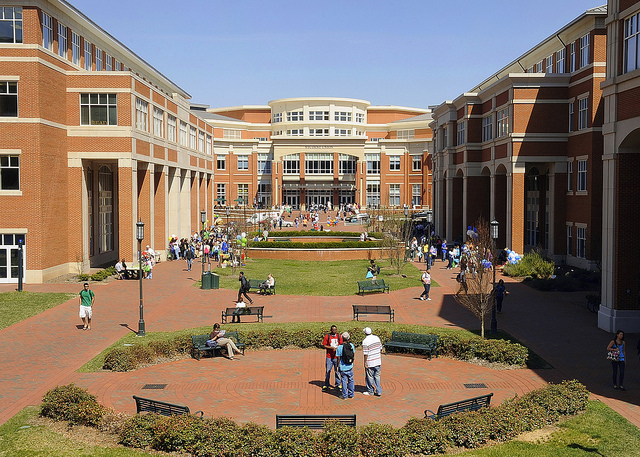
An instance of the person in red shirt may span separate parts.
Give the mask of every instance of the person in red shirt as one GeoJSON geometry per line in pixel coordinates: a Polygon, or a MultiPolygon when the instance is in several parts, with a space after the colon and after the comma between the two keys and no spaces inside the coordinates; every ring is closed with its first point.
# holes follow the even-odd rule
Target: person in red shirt
{"type": "Polygon", "coordinates": [[[335,385],[337,389],[341,389],[341,383],[338,371],[338,361],[336,355],[336,348],[343,343],[342,337],[337,331],[337,326],[332,325],[329,334],[325,335],[323,342],[323,346],[326,350],[326,373],[323,391],[327,391],[330,386],[330,377],[332,369],[335,371],[335,385]]]}

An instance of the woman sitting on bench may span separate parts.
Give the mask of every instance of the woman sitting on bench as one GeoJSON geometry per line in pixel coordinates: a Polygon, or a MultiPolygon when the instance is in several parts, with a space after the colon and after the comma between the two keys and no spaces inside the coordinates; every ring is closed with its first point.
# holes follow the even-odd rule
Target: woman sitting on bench
{"type": "Polygon", "coordinates": [[[220,330],[220,323],[215,323],[212,331],[210,334],[210,339],[206,341],[207,346],[212,347],[225,346],[229,357],[232,360],[236,360],[234,356],[234,351],[239,354],[241,352],[236,346],[232,340],[228,338],[224,338],[225,330],[220,330]]]}
{"type": "Polygon", "coordinates": [[[268,293],[269,289],[273,288],[275,284],[275,280],[272,274],[268,274],[268,279],[260,284],[260,289],[259,294],[264,295],[268,293]]]}

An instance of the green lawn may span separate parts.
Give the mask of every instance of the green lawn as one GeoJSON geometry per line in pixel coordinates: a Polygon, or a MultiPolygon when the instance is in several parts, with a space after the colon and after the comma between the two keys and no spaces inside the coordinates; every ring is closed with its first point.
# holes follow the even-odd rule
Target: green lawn
{"type": "Polygon", "coordinates": [[[11,325],[38,314],[48,309],[56,306],[66,301],[75,296],[75,294],[61,293],[41,293],[24,291],[20,292],[15,291],[0,293],[0,329],[5,328],[11,325]]]}
{"type": "MultiPolygon", "coordinates": [[[[244,266],[236,268],[234,275],[231,269],[214,268],[213,272],[220,275],[220,287],[224,289],[239,289],[238,277],[239,271],[244,271],[246,277],[250,279],[261,279],[266,280],[268,274],[272,273],[276,281],[276,290],[278,294],[289,295],[330,296],[343,296],[354,295],[358,290],[356,281],[365,280],[367,269],[369,262],[365,260],[331,261],[303,261],[259,259],[255,260],[249,259],[244,266]]],[[[396,271],[386,260],[375,260],[382,269],[378,277],[390,285],[390,291],[421,286],[421,271],[410,263],[405,264],[399,276],[396,271]]],[[[194,269],[202,268],[194,262],[194,269]]],[[[432,281],[433,288],[439,285],[432,281]]],[[[196,285],[200,287],[199,280],[196,285]]]]}
{"type": "MultiPolygon", "coordinates": [[[[640,430],[600,401],[591,401],[585,413],[569,419],[560,425],[559,429],[537,443],[514,441],[477,450],[462,452],[456,454],[468,457],[555,457],[560,456],[575,457],[602,456],[611,457],[634,456],[640,455],[640,430]]],[[[0,456],[24,457],[41,456],[46,457],[91,456],[120,457],[158,455],[121,447],[102,447],[66,437],[45,426],[33,425],[38,412],[38,407],[28,407],[0,427],[0,456]]]]}

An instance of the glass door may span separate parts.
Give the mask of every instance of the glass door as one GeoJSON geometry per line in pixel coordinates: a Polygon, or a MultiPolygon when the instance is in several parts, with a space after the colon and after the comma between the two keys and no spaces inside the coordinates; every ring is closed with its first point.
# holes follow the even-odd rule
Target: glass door
{"type": "MultiPolygon", "coordinates": [[[[0,234],[0,283],[18,283],[19,263],[19,255],[18,240],[22,239],[24,241],[25,237],[21,234],[0,234]]],[[[23,248],[23,281],[26,268],[26,260],[24,245],[23,248]]]]}

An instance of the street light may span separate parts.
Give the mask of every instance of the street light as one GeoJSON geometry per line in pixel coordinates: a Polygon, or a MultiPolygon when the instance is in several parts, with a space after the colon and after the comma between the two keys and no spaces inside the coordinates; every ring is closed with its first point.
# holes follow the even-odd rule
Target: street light
{"type": "Polygon", "coordinates": [[[200,213],[201,217],[202,229],[201,243],[202,255],[202,273],[204,276],[205,266],[205,256],[204,241],[204,237],[205,225],[207,218],[206,212],[207,211],[203,210],[200,213]]]}
{"type": "Polygon", "coordinates": [[[23,251],[24,239],[20,238],[18,241],[18,290],[19,292],[23,291],[23,270],[24,256],[23,258],[24,253],[23,251]]]}
{"type": "Polygon", "coordinates": [[[428,232],[427,233],[427,244],[429,259],[427,263],[430,269],[432,260],[431,255],[430,249],[431,245],[431,227],[433,220],[433,213],[430,209],[426,214],[427,228],[428,232]]]}
{"type": "Polygon", "coordinates": [[[499,222],[494,219],[490,224],[490,229],[492,241],[492,262],[493,272],[492,311],[490,333],[494,334],[497,333],[497,327],[496,304],[495,286],[496,264],[496,242],[498,238],[499,230],[499,222]]]}
{"type": "Polygon", "coordinates": [[[140,337],[145,336],[145,324],[143,316],[143,300],[142,277],[142,256],[141,245],[144,238],[144,224],[140,219],[136,224],[136,237],[138,241],[139,245],[138,259],[139,261],[139,280],[140,302],[140,314],[139,327],[137,335],[140,337]]]}

